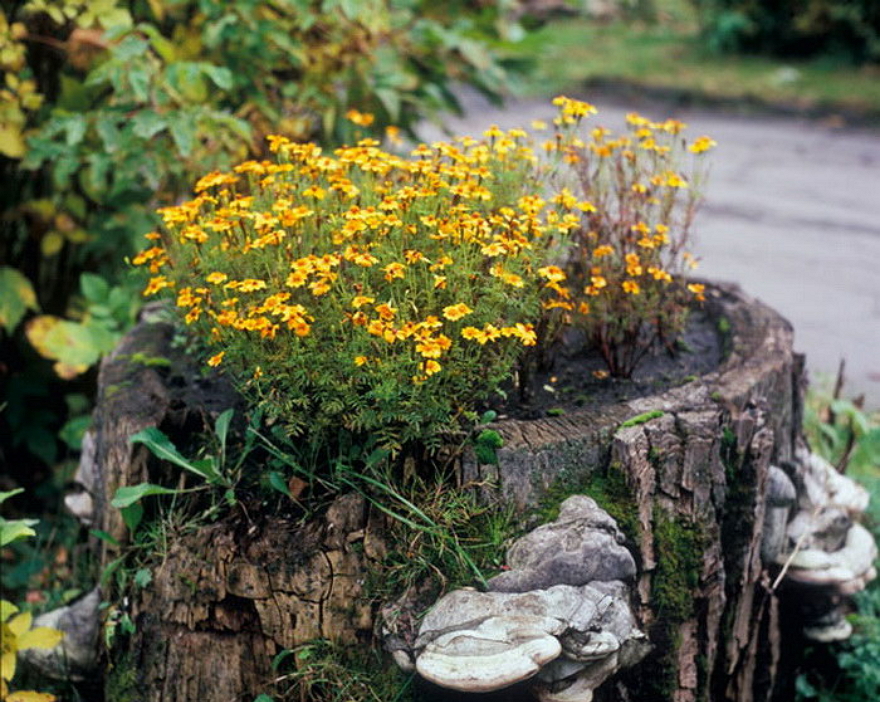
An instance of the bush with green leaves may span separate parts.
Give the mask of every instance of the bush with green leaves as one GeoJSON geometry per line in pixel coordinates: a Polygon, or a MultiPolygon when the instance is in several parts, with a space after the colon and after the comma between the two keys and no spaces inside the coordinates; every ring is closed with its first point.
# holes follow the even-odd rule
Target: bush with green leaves
{"type": "Polygon", "coordinates": [[[792,0],[769,2],[758,2],[754,0],[691,0],[699,12],[703,32],[710,47],[715,50],[751,53],[764,53],[778,56],[799,57],[823,54],[838,56],[856,63],[880,62],[880,4],[873,0],[792,0]]]}

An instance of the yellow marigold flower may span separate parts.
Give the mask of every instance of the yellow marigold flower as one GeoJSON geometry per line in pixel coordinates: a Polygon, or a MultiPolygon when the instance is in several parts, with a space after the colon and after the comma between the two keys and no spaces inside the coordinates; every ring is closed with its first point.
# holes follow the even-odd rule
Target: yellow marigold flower
{"type": "Polygon", "coordinates": [[[165,254],[165,249],[157,246],[155,246],[138,253],[132,260],[132,264],[136,266],[142,265],[147,262],[165,254]]]}
{"type": "Polygon", "coordinates": [[[504,133],[497,125],[493,124],[488,129],[483,132],[483,136],[492,139],[504,137],[504,133]]]}
{"type": "Polygon", "coordinates": [[[647,194],[647,188],[644,184],[638,183],[634,183],[631,187],[632,191],[641,194],[647,194]]]}
{"type": "Polygon", "coordinates": [[[570,191],[567,187],[565,187],[550,200],[552,202],[566,209],[571,209],[578,203],[577,199],[570,191]]]}
{"type": "Polygon", "coordinates": [[[457,321],[474,311],[469,306],[464,303],[457,303],[459,304],[444,307],[443,312],[443,316],[451,321],[457,321]]]}
{"type": "Polygon", "coordinates": [[[225,351],[221,351],[208,359],[207,364],[212,367],[218,366],[222,361],[225,355],[225,351]]]}
{"type": "Polygon", "coordinates": [[[536,131],[546,130],[549,127],[545,121],[536,119],[531,121],[531,128],[536,131]]]}
{"type": "Polygon", "coordinates": [[[268,135],[267,140],[269,143],[270,151],[275,153],[282,149],[286,145],[290,144],[290,140],[287,137],[279,135],[268,135]]]}
{"type": "Polygon", "coordinates": [[[153,231],[148,233],[144,235],[144,238],[151,241],[156,241],[161,240],[161,235],[157,232],[153,231]]]}
{"type": "Polygon", "coordinates": [[[192,307],[187,313],[184,318],[187,325],[191,324],[198,320],[201,317],[202,311],[200,307],[192,307]]]}
{"type": "Polygon", "coordinates": [[[717,145],[717,142],[707,136],[699,136],[688,148],[688,150],[696,154],[702,153],[711,149],[717,145]]]}
{"type": "Polygon", "coordinates": [[[170,281],[164,276],[155,276],[148,281],[148,283],[143,292],[143,296],[147,297],[155,294],[166,288],[174,287],[174,283],[170,281]]]}
{"type": "Polygon", "coordinates": [[[427,360],[424,364],[424,371],[426,376],[430,376],[439,372],[442,368],[441,364],[434,360],[427,360]]]}
{"type": "Polygon", "coordinates": [[[622,282],[622,288],[624,292],[629,294],[636,295],[640,294],[641,290],[637,282],[628,280],[622,282]]]}
{"type": "Polygon", "coordinates": [[[322,278],[313,282],[308,286],[313,296],[318,297],[323,295],[330,291],[331,288],[330,279],[326,278],[322,278]]]}
{"type": "Polygon", "coordinates": [[[538,269],[538,274],[552,283],[557,283],[566,280],[566,274],[562,269],[554,265],[550,265],[538,269]]]}
{"type": "Polygon", "coordinates": [[[318,185],[312,185],[302,191],[302,196],[315,199],[320,201],[326,197],[326,191],[318,185]]]}
{"type": "Polygon", "coordinates": [[[352,299],[351,306],[356,309],[360,308],[364,305],[374,303],[375,299],[367,296],[357,295],[352,299]]]}
{"type": "Polygon", "coordinates": [[[586,302],[580,302],[578,306],[578,313],[585,315],[589,314],[591,310],[590,305],[586,302]]]}
{"type": "Polygon", "coordinates": [[[386,281],[390,282],[397,278],[401,279],[405,277],[405,268],[404,264],[397,262],[392,262],[384,267],[385,275],[384,277],[386,281]]]}
{"type": "Polygon", "coordinates": [[[228,280],[228,275],[224,274],[225,273],[215,271],[206,276],[205,280],[209,283],[218,285],[228,280]]]}
{"type": "Polygon", "coordinates": [[[647,270],[648,272],[655,280],[667,282],[671,282],[672,278],[671,274],[664,270],[655,266],[650,266],[647,270]]]}
{"type": "Polygon", "coordinates": [[[255,381],[263,377],[263,372],[261,366],[257,365],[255,369],[254,370],[252,377],[255,381]]]}
{"type": "Polygon", "coordinates": [[[598,259],[607,256],[614,254],[614,249],[609,245],[602,245],[593,249],[593,257],[598,259]]]}
{"type": "Polygon", "coordinates": [[[196,193],[200,193],[210,188],[220,185],[231,185],[238,182],[239,178],[231,174],[227,174],[215,171],[204,176],[197,181],[194,190],[196,193]]]}
{"type": "Polygon", "coordinates": [[[599,275],[591,275],[591,285],[597,289],[601,289],[607,286],[607,280],[603,276],[599,275]]]}
{"type": "Polygon", "coordinates": [[[354,364],[359,367],[365,365],[368,361],[368,357],[360,355],[361,356],[356,356],[354,359],[354,364]]]}
{"type": "Polygon", "coordinates": [[[542,302],[542,308],[548,310],[557,309],[563,309],[569,311],[573,310],[574,308],[573,304],[563,299],[553,299],[542,302]]]}
{"type": "Polygon", "coordinates": [[[400,135],[401,131],[399,127],[392,125],[390,125],[385,128],[385,133],[386,137],[391,144],[395,146],[400,146],[403,144],[403,140],[400,135]]]}
{"type": "Polygon", "coordinates": [[[359,126],[367,127],[373,124],[375,117],[369,113],[363,113],[355,109],[349,109],[345,115],[348,120],[359,126]]]}
{"type": "Polygon", "coordinates": [[[657,243],[655,239],[644,236],[637,240],[637,245],[643,248],[648,249],[653,249],[656,247],[657,243]]]}
{"type": "Polygon", "coordinates": [[[307,282],[308,278],[307,273],[297,270],[290,273],[285,280],[285,284],[287,287],[298,288],[304,286],[307,282]]]}
{"type": "Polygon", "coordinates": [[[704,296],[705,289],[705,285],[701,284],[688,284],[687,287],[689,291],[693,293],[698,301],[705,301],[705,294],[704,296]]]}
{"type": "Polygon", "coordinates": [[[435,289],[446,289],[447,285],[447,276],[434,276],[433,287],[435,289]]]}
{"type": "Polygon", "coordinates": [[[425,256],[422,252],[415,250],[409,249],[404,251],[404,257],[407,263],[412,265],[413,264],[426,260],[425,256]]]}
{"type": "Polygon", "coordinates": [[[383,321],[390,321],[394,319],[397,312],[397,309],[387,304],[383,303],[375,307],[375,310],[383,321]]]}

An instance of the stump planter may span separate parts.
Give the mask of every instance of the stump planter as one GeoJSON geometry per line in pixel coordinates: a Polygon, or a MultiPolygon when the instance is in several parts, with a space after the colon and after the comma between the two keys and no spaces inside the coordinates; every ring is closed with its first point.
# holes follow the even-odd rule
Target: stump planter
{"type": "MultiPolygon", "coordinates": [[[[464,455],[458,469],[461,490],[478,483],[534,521],[534,508],[580,492],[591,495],[618,520],[637,564],[637,575],[630,582],[634,614],[653,651],[636,666],[609,679],[595,693],[596,699],[759,702],[792,698],[792,654],[782,648],[799,645],[799,633],[783,630],[784,606],[772,585],[779,566],[762,562],[761,551],[771,467],[793,459],[801,438],[803,359],[792,351],[792,327],[771,309],[731,286],[712,286],[707,304],[714,319],[723,320],[724,359],[718,369],[682,385],[629,401],[535,420],[500,420],[493,426],[504,438],[497,465],[477,463],[473,455],[464,455]]],[[[304,523],[269,514],[252,514],[171,535],[149,586],[131,593],[129,614],[137,626],[123,650],[114,653],[106,699],[166,702],[253,700],[272,680],[271,660],[280,651],[319,637],[362,647],[375,642],[379,604],[365,597],[366,574],[379,567],[385,554],[382,515],[356,494],[340,495],[323,514],[304,523]]],[[[172,327],[141,322],[101,365],[97,406],[78,477],[93,497],[93,524],[124,544],[128,533],[119,512],[108,505],[117,488],[146,481],[176,484],[170,469],[127,440],[131,433],[156,425],[172,436],[183,437],[211,424],[219,412],[241,402],[222,378],[202,375],[180,349],[172,347],[172,327]],[[156,356],[170,359],[170,365],[143,362],[156,356]]],[[[94,544],[104,566],[116,557],[118,548],[105,540],[94,544]]]]}

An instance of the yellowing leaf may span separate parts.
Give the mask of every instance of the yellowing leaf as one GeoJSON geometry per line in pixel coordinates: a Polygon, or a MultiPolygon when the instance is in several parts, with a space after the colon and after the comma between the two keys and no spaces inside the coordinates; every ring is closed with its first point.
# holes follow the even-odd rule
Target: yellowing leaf
{"type": "Polygon", "coordinates": [[[26,154],[26,146],[21,132],[18,127],[11,125],[0,125],[0,154],[12,159],[20,159],[26,154]]]}
{"type": "Polygon", "coordinates": [[[5,702],[54,702],[58,699],[53,694],[30,691],[17,691],[10,694],[5,698],[5,702]]]}
{"type": "Polygon", "coordinates": [[[53,648],[60,643],[64,635],[61,631],[47,627],[37,627],[22,634],[18,637],[18,650],[34,648],[47,649],[53,648]]]}
{"type": "Polygon", "coordinates": [[[29,612],[23,612],[14,616],[7,624],[10,630],[15,636],[19,638],[30,628],[32,621],[32,614],[29,612]]]}
{"type": "Polygon", "coordinates": [[[46,234],[41,241],[41,253],[46,257],[50,257],[56,255],[63,247],[65,239],[64,239],[63,235],[55,231],[53,231],[46,234]]]}
{"type": "Polygon", "coordinates": [[[25,328],[27,338],[40,355],[56,362],[55,371],[61,378],[70,379],[82,373],[99,359],[102,352],[110,349],[115,341],[115,336],[100,328],[48,315],[41,315],[29,320],[25,328]]]}
{"type": "Polygon", "coordinates": [[[18,613],[19,610],[17,606],[10,602],[6,600],[0,600],[0,621],[4,621],[14,614],[18,613]]]}
{"type": "Polygon", "coordinates": [[[1,266],[0,271],[0,323],[10,335],[28,309],[37,310],[38,306],[35,292],[29,280],[19,271],[11,267],[1,266]]]}
{"type": "Polygon", "coordinates": [[[89,364],[72,364],[59,361],[53,364],[53,369],[58,377],[64,380],[71,380],[89,369],[89,364]]]}

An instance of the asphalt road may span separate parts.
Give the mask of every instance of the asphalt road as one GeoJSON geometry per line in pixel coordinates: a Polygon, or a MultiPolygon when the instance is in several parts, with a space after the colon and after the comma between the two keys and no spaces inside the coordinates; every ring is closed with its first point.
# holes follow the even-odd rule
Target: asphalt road
{"type": "MultiPolygon", "coordinates": [[[[710,135],[719,143],[710,156],[712,165],[704,204],[695,222],[695,240],[691,247],[701,260],[698,274],[711,279],[736,281],[749,294],[774,307],[795,326],[795,349],[806,354],[811,382],[816,383],[835,375],[841,358],[846,360],[846,395],[865,394],[869,408],[880,409],[880,131],[850,129],[789,117],[728,115],[712,112],[676,109],[649,102],[624,104],[612,98],[578,95],[596,105],[600,112],[590,122],[620,130],[626,112],[636,110],[655,121],[675,116],[689,124],[689,136],[710,135]]],[[[548,101],[508,101],[502,109],[490,105],[475,94],[463,94],[464,118],[449,117],[446,125],[453,133],[477,135],[492,123],[505,128],[528,125],[532,119],[550,119],[555,111],[548,101]]],[[[419,134],[426,142],[442,136],[438,128],[424,127],[419,134]]]]}

